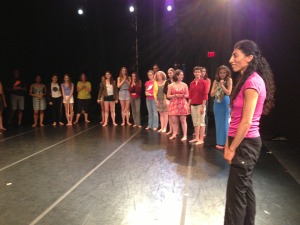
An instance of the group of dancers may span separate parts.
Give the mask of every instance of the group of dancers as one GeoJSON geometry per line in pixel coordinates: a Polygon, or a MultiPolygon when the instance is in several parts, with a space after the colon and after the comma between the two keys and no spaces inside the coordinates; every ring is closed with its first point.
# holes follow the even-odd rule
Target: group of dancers
{"type": "MultiPolygon", "coordinates": [[[[152,70],[147,71],[148,80],[145,84],[146,103],[148,111],[148,123],[146,128],[171,135],[170,139],[175,139],[178,133],[179,121],[182,127],[183,134],[182,141],[187,141],[187,130],[186,115],[191,114],[194,127],[195,137],[189,141],[198,144],[204,144],[205,118],[208,96],[214,97],[214,110],[216,130],[216,147],[224,150],[224,158],[230,165],[226,196],[225,218],[224,225],[255,225],[256,202],[252,184],[252,173],[258,159],[262,144],[259,131],[259,122],[262,114],[268,114],[274,105],[274,98],[275,86],[272,72],[267,61],[263,56],[257,44],[247,39],[236,43],[229,61],[233,71],[240,75],[233,89],[230,68],[221,65],[217,70],[216,76],[211,88],[211,82],[204,67],[194,67],[193,72],[195,79],[188,85],[183,82],[184,74],[182,70],[175,70],[171,68],[167,71],[168,76],[155,65],[152,70]],[[169,132],[166,131],[169,122],[169,132]],[[160,120],[160,130],[159,125],[158,112],[160,120]]],[[[117,125],[115,121],[115,103],[121,102],[122,125],[130,125],[130,104],[133,117],[133,126],[142,128],[140,115],[142,83],[137,74],[133,72],[130,77],[127,70],[124,66],[120,71],[119,77],[114,81],[110,72],[106,72],[101,81],[97,101],[102,107],[102,126],[108,126],[108,116],[110,111],[113,125],[117,125]]],[[[41,83],[41,76],[36,76],[35,83],[30,86],[29,94],[33,97],[34,119],[33,127],[38,125],[38,117],[42,127],[45,107],[47,101],[52,108],[53,116],[53,126],[62,125],[61,117],[61,106],[63,101],[68,126],[73,124],[74,85],[66,73],[62,85],[57,84],[58,76],[53,74],[51,83],[47,86],[41,83]]],[[[18,110],[18,125],[21,124],[24,107],[24,96],[27,91],[26,86],[19,77],[19,73],[15,70],[13,83],[7,89],[10,93],[11,107],[10,122],[15,111],[18,110]]],[[[85,120],[88,124],[88,105],[91,98],[91,85],[83,72],[76,87],[77,93],[77,113],[74,123],[77,123],[81,113],[84,113],[85,120]]],[[[7,106],[3,88],[0,81],[0,130],[5,130],[2,123],[2,111],[7,106]]]]}
{"type": "MultiPolygon", "coordinates": [[[[187,124],[186,119],[187,115],[191,114],[194,128],[194,138],[189,142],[193,142],[197,145],[204,143],[205,127],[207,122],[206,112],[207,102],[209,94],[215,98],[214,103],[214,110],[216,125],[217,141],[216,148],[224,149],[228,127],[228,122],[230,111],[229,102],[229,98],[232,88],[231,72],[227,66],[220,66],[217,70],[216,76],[212,86],[205,67],[196,66],[193,70],[194,80],[188,85],[183,82],[184,76],[184,72],[179,69],[176,70],[172,68],[168,69],[167,75],[155,64],[152,69],[147,72],[148,79],[144,85],[136,72],[129,74],[126,67],[121,68],[116,82],[109,70],[101,78],[97,100],[101,107],[102,126],[107,126],[109,122],[109,113],[113,124],[117,127],[115,112],[115,104],[120,102],[121,110],[122,126],[129,125],[135,127],[142,128],[140,111],[141,103],[142,90],[145,90],[146,102],[148,113],[148,121],[146,129],[156,131],[170,135],[170,139],[175,139],[179,132],[179,123],[181,126],[183,135],[181,141],[187,141],[187,124]],[[132,113],[133,125],[130,121],[130,111],[132,113]]],[[[88,81],[85,73],[81,73],[76,86],[72,82],[70,77],[67,73],[63,77],[63,82],[59,85],[57,74],[52,74],[51,81],[48,85],[43,84],[40,74],[35,77],[35,83],[31,84],[29,90],[29,95],[32,96],[33,104],[33,118],[34,122],[32,127],[40,126],[44,126],[44,113],[48,104],[51,109],[53,126],[64,125],[61,110],[63,103],[67,127],[77,123],[82,113],[86,124],[90,122],[88,117],[91,98],[92,84],[88,81]],[[77,108],[74,120],[74,99],[75,89],[77,93],[77,108]]],[[[24,97],[27,92],[26,85],[20,77],[18,69],[13,74],[13,82],[5,89],[10,93],[11,107],[11,111],[8,122],[10,124],[16,110],[18,112],[18,126],[22,121],[22,113],[24,109],[24,97]]],[[[0,107],[0,129],[5,130],[2,121],[2,110],[7,106],[2,84],[0,82],[0,92],[1,96],[0,107]]]]}

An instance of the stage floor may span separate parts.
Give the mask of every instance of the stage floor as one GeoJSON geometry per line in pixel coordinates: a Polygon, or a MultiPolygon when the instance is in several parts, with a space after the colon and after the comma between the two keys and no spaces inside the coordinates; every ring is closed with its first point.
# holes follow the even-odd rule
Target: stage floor
{"type": "MultiPolygon", "coordinates": [[[[215,141],[213,129],[209,130],[204,146],[196,146],[179,140],[169,140],[165,134],[129,127],[114,126],[102,127],[97,124],[80,124],[69,127],[56,127],[48,126],[33,129],[28,127],[8,130],[0,135],[0,225],[158,225],[223,225],[226,184],[229,167],[223,159],[223,153],[214,148],[215,141]]],[[[254,187],[257,199],[257,208],[256,225],[298,225],[300,220],[300,185],[280,159],[275,157],[270,148],[264,145],[254,175],[254,187]]]]}

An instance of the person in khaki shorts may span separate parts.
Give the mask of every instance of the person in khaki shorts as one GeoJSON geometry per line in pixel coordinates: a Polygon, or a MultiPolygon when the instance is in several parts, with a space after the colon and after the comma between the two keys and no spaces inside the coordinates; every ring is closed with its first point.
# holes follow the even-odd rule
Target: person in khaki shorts
{"type": "Polygon", "coordinates": [[[201,67],[197,66],[195,67],[194,67],[193,71],[195,78],[190,84],[189,100],[189,104],[191,107],[191,112],[194,128],[195,126],[195,138],[192,140],[190,140],[191,143],[195,143],[197,145],[203,144],[204,142],[205,122],[206,106],[206,102],[208,98],[207,90],[207,86],[203,79],[201,77],[201,67]]]}
{"type": "Polygon", "coordinates": [[[22,121],[25,102],[25,95],[27,91],[27,89],[26,85],[21,79],[19,69],[18,71],[17,69],[13,71],[13,78],[11,84],[9,85],[7,90],[10,92],[11,111],[10,114],[8,124],[11,125],[12,121],[16,111],[18,110],[18,126],[21,126],[22,121]]]}

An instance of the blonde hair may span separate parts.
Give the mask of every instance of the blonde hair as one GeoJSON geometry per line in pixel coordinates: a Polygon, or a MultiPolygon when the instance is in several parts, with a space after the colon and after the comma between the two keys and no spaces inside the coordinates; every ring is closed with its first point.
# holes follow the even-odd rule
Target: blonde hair
{"type": "Polygon", "coordinates": [[[154,80],[157,81],[158,81],[158,80],[157,76],[160,75],[162,76],[162,80],[165,81],[167,79],[166,74],[162,71],[158,71],[155,75],[154,80]]]}

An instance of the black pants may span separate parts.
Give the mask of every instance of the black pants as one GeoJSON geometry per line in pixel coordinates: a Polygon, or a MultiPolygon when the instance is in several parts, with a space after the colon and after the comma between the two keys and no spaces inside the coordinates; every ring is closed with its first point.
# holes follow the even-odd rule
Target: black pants
{"type": "MultiPolygon", "coordinates": [[[[260,136],[256,138],[245,138],[241,143],[236,150],[236,152],[231,165],[228,180],[227,188],[226,201],[225,218],[224,225],[255,225],[256,204],[255,195],[253,190],[252,179],[252,173],[259,156],[262,144],[260,136]]],[[[229,137],[229,146],[233,139],[232,137],[229,137]]]]}
{"type": "Polygon", "coordinates": [[[77,99],[77,114],[81,114],[82,112],[87,113],[88,113],[90,99],[77,99]]]}
{"type": "Polygon", "coordinates": [[[53,103],[51,107],[52,109],[52,116],[53,122],[61,122],[62,114],[62,98],[60,97],[56,98],[51,98],[51,102],[53,103]]]}

